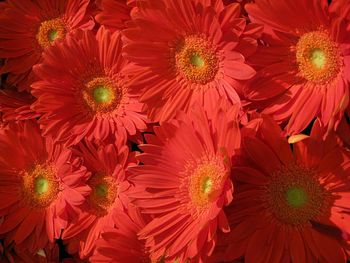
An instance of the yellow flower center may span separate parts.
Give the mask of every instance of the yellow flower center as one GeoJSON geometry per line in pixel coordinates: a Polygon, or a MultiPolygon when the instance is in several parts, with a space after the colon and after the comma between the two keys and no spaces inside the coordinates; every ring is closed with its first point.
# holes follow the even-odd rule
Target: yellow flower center
{"type": "Polygon", "coordinates": [[[223,159],[218,156],[205,156],[196,161],[189,161],[186,166],[185,171],[181,173],[182,180],[180,187],[180,192],[184,195],[183,199],[181,196],[182,201],[186,203],[186,206],[191,212],[193,216],[198,216],[208,209],[212,203],[222,194],[222,190],[224,183],[228,176],[228,166],[224,163],[223,159]]]}
{"type": "Polygon", "coordinates": [[[296,59],[300,73],[304,78],[315,83],[324,84],[329,82],[335,78],[341,70],[343,64],[343,60],[337,44],[330,38],[328,33],[325,31],[319,30],[321,31],[312,31],[301,36],[296,47],[296,59]]]}
{"type": "Polygon", "coordinates": [[[45,207],[51,204],[52,201],[56,199],[59,191],[59,182],[56,177],[56,174],[54,170],[51,166],[45,164],[43,165],[37,165],[31,170],[22,172],[22,191],[24,198],[31,206],[36,207],[45,207]]]}
{"type": "Polygon", "coordinates": [[[330,195],[316,178],[316,174],[314,172],[297,165],[292,165],[282,169],[271,176],[271,180],[267,188],[266,197],[267,203],[277,220],[285,224],[298,225],[306,223],[322,214],[329,206],[330,199],[330,195]]]}
{"type": "Polygon", "coordinates": [[[186,79],[193,83],[200,84],[205,84],[213,80],[217,74],[219,66],[219,62],[214,49],[208,41],[204,39],[199,36],[189,36],[182,40],[177,42],[175,46],[175,64],[176,72],[181,75],[186,79]]]}
{"type": "Polygon", "coordinates": [[[124,89],[115,84],[115,83],[112,79],[105,77],[98,77],[88,82],[85,86],[82,92],[82,95],[86,104],[87,104],[89,108],[95,112],[101,112],[105,113],[110,112],[118,108],[122,102],[125,93],[124,89]]]}
{"type": "Polygon", "coordinates": [[[92,191],[89,197],[89,202],[92,213],[98,216],[103,216],[107,214],[109,210],[113,205],[118,195],[118,185],[115,178],[101,174],[95,174],[89,179],[88,184],[91,187],[92,191]]]}
{"type": "Polygon", "coordinates": [[[42,22],[39,28],[37,33],[36,38],[39,44],[42,48],[46,48],[52,45],[57,39],[61,39],[65,37],[67,30],[65,24],[61,18],[57,18],[55,19],[49,20],[42,22]]]}

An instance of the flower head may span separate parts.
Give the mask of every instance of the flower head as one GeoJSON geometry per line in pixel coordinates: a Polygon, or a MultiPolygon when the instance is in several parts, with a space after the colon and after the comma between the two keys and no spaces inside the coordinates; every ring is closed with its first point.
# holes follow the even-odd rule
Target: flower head
{"type": "Polygon", "coordinates": [[[129,80],[127,75],[123,74],[122,70],[127,65],[127,61],[121,56],[122,43],[118,32],[112,33],[102,27],[98,31],[96,36],[90,31],[77,31],[69,36],[66,40],[51,48],[44,56],[43,63],[36,66],[35,70],[39,80],[32,85],[32,93],[37,99],[32,108],[43,115],[39,121],[46,135],[51,135],[55,139],[68,145],[76,144],[84,138],[104,140],[114,132],[118,136],[134,135],[138,131],[146,128],[146,117],[141,113],[142,105],[136,96],[129,93],[129,80]],[[66,62],[67,66],[62,68],[62,61],[66,62]]]}
{"type": "Polygon", "coordinates": [[[140,207],[142,213],[152,214],[155,218],[141,230],[140,237],[146,240],[146,246],[151,254],[156,258],[164,257],[167,261],[178,259],[180,263],[190,259],[196,262],[205,259],[212,251],[215,246],[217,229],[224,231],[229,231],[225,214],[222,209],[231,202],[232,198],[233,187],[230,178],[230,158],[239,146],[240,136],[237,120],[237,107],[229,107],[219,106],[206,113],[201,107],[194,108],[188,115],[180,114],[177,119],[154,128],[155,135],[146,136],[147,144],[139,146],[144,152],[137,156],[142,165],[130,168],[130,180],[135,184],[135,188],[130,190],[130,194],[136,205],[140,207]]]}
{"type": "Polygon", "coordinates": [[[31,72],[33,66],[41,61],[42,53],[55,43],[58,39],[64,39],[68,33],[78,28],[85,29],[91,29],[94,25],[93,20],[86,15],[86,11],[89,1],[87,0],[64,0],[60,1],[46,0],[23,1],[18,0],[0,3],[0,10],[2,10],[0,17],[0,24],[2,25],[0,29],[0,57],[6,59],[5,64],[0,70],[0,74],[5,73],[10,73],[8,80],[9,84],[17,85],[20,90],[29,90],[32,82],[34,78],[31,72]]]}
{"type": "Polygon", "coordinates": [[[128,202],[125,192],[128,188],[130,184],[126,181],[125,174],[126,167],[134,162],[131,154],[129,157],[129,150],[125,143],[125,138],[119,137],[117,141],[113,142],[109,141],[101,142],[90,142],[86,140],[80,143],[75,150],[75,155],[80,156],[84,159],[84,165],[90,174],[90,178],[88,179],[87,183],[91,189],[91,191],[85,202],[82,206],[78,218],[67,227],[63,233],[62,238],[67,245],[67,249],[69,253],[75,253],[79,252],[80,257],[84,259],[92,255],[96,241],[105,230],[114,226],[114,221],[118,219],[118,213],[123,213],[124,209],[128,202]]]}
{"type": "Polygon", "coordinates": [[[205,108],[213,101],[223,97],[234,103],[239,103],[240,81],[249,79],[254,76],[255,71],[245,63],[245,58],[253,53],[257,46],[256,39],[259,35],[261,27],[255,24],[246,25],[246,20],[240,16],[240,9],[239,4],[232,4],[225,7],[221,1],[176,0],[165,0],[155,1],[148,0],[142,2],[132,16],[132,21],[128,22],[127,27],[123,32],[125,43],[122,53],[134,63],[129,72],[134,76],[132,88],[133,92],[140,95],[141,101],[147,104],[149,117],[155,121],[164,121],[173,118],[178,110],[186,111],[193,105],[198,102],[202,103],[205,108]]]}
{"type": "Polygon", "coordinates": [[[346,251],[348,247],[350,228],[349,222],[350,208],[348,197],[350,182],[348,175],[350,171],[350,153],[338,145],[334,136],[330,135],[324,140],[324,129],[321,125],[319,119],[315,122],[310,137],[298,135],[289,139],[292,144],[292,150],[276,123],[270,119],[264,118],[251,121],[242,131],[242,144],[243,149],[237,165],[232,168],[232,177],[236,186],[236,190],[233,203],[226,211],[232,232],[224,237],[220,237],[221,242],[220,247],[226,246],[224,257],[229,260],[245,256],[245,262],[316,262],[346,262],[346,251]]]}
{"type": "Polygon", "coordinates": [[[71,151],[53,143],[51,138],[43,138],[36,122],[31,121],[16,123],[11,123],[3,130],[0,140],[1,151],[0,160],[0,199],[2,200],[0,210],[0,217],[4,217],[0,229],[0,233],[5,237],[5,241],[9,244],[13,241],[17,246],[32,253],[36,253],[41,248],[45,247],[50,239],[51,243],[61,235],[61,230],[66,227],[69,220],[76,216],[77,206],[81,205],[89,192],[89,188],[86,184],[87,175],[80,165],[80,160],[72,156],[71,151]]]}
{"type": "Polygon", "coordinates": [[[251,4],[246,4],[246,8],[252,21],[264,24],[265,28],[263,38],[265,45],[261,46],[255,56],[249,61],[259,69],[257,76],[245,89],[246,97],[253,102],[254,107],[259,108],[263,113],[272,115],[275,120],[286,125],[285,129],[288,134],[297,134],[307,127],[314,118],[319,117],[323,124],[333,126],[338,124],[342,115],[348,104],[350,75],[350,57],[349,20],[343,19],[344,14],[331,15],[335,10],[335,5],[339,5],[343,1],[335,1],[329,7],[327,1],[308,1],[306,5],[304,0],[290,1],[275,1],[259,0],[251,4]]]}

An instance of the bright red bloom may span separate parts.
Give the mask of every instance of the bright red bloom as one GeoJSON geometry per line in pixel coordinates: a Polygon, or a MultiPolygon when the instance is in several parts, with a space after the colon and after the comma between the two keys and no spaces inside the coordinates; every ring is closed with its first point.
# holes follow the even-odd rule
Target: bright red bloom
{"type": "Polygon", "coordinates": [[[350,234],[350,152],[339,146],[334,136],[329,136],[324,140],[324,129],[318,120],[314,124],[310,136],[297,135],[288,139],[295,144],[288,145],[287,139],[281,136],[282,132],[278,125],[270,119],[264,118],[253,120],[242,131],[242,152],[237,161],[238,165],[232,167],[232,175],[236,188],[233,204],[226,211],[231,228],[231,233],[219,239],[227,245],[225,260],[235,259],[244,256],[246,263],[267,262],[275,263],[286,262],[346,262],[345,250],[349,248],[350,234]]]}
{"type": "Polygon", "coordinates": [[[136,6],[136,0],[100,0],[96,2],[100,10],[96,16],[96,21],[103,25],[107,28],[112,31],[123,29],[127,26],[125,24],[130,18],[130,13],[133,6],[136,6]]]}
{"type": "Polygon", "coordinates": [[[118,31],[113,34],[101,27],[96,36],[90,31],[78,31],[68,36],[66,40],[54,46],[44,54],[44,62],[35,67],[35,71],[41,80],[36,82],[32,86],[32,94],[39,99],[33,104],[33,109],[44,115],[39,121],[46,135],[52,135],[54,139],[69,145],[76,144],[84,138],[92,139],[94,138],[103,140],[113,133],[124,137],[127,133],[133,136],[138,131],[146,128],[146,118],[141,112],[142,106],[137,97],[129,94],[129,78],[121,72],[128,62],[121,55],[122,43],[118,31]],[[66,65],[62,67],[63,60],[66,65]]]}
{"type": "Polygon", "coordinates": [[[263,113],[270,114],[278,122],[287,124],[285,128],[288,134],[296,134],[302,131],[315,117],[319,117],[324,125],[332,124],[339,122],[343,112],[347,106],[349,98],[350,66],[350,25],[349,20],[343,19],[347,10],[348,1],[333,1],[335,6],[343,2],[342,14],[333,15],[336,9],[332,3],[329,7],[326,0],[299,0],[291,1],[269,0],[258,0],[253,4],[247,4],[246,8],[252,21],[264,24],[265,28],[263,40],[267,45],[261,47],[255,56],[251,57],[251,63],[260,69],[255,80],[246,88],[246,97],[255,102],[254,106],[260,108],[263,113]]]}
{"type": "Polygon", "coordinates": [[[130,179],[135,185],[135,189],[131,190],[130,196],[135,199],[135,204],[141,208],[142,213],[150,214],[156,217],[140,233],[140,237],[146,240],[146,246],[155,258],[160,258],[164,256],[166,260],[177,260],[184,263],[186,259],[191,259],[191,262],[201,262],[211,253],[215,246],[217,228],[227,233],[229,229],[225,215],[222,208],[230,203],[232,199],[233,187],[229,176],[230,170],[230,158],[239,146],[240,142],[240,134],[237,121],[237,107],[217,106],[206,112],[200,107],[196,107],[191,110],[188,115],[181,113],[178,118],[154,128],[155,135],[146,135],[147,144],[139,146],[144,153],[137,156],[142,165],[130,168],[130,179]]]}
{"type": "Polygon", "coordinates": [[[237,94],[241,85],[240,81],[249,79],[254,76],[255,71],[245,63],[245,58],[253,53],[257,47],[256,38],[260,35],[261,27],[255,24],[246,24],[246,20],[240,16],[240,4],[232,4],[225,7],[221,1],[201,0],[148,0],[143,2],[133,14],[133,19],[123,31],[125,38],[125,45],[122,50],[126,57],[135,63],[131,69],[131,73],[135,76],[132,85],[132,92],[141,95],[140,100],[147,104],[149,117],[155,121],[163,121],[168,120],[175,116],[177,110],[182,110],[186,111],[199,101],[206,107],[221,97],[226,98],[232,102],[239,104],[240,100],[237,94]]]}
{"type": "Polygon", "coordinates": [[[114,226],[114,221],[118,219],[118,213],[123,212],[125,206],[129,202],[124,192],[129,188],[129,184],[125,179],[125,168],[134,161],[129,154],[129,150],[123,137],[119,136],[117,141],[112,143],[106,142],[92,143],[88,141],[84,141],[78,145],[76,153],[84,159],[84,165],[91,174],[91,176],[87,183],[92,190],[86,201],[83,205],[76,221],[73,222],[63,231],[62,238],[67,245],[67,251],[72,254],[79,252],[80,258],[86,258],[92,255],[96,241],[105,230],[114,226]]]}
{"type": "Polygon", "coordinates": [[[65,38],[66,34],[78,28],[87,29],[92,29],[94,25],[93,19],[85,15],[89,0],[35,0],[31,1],[15,0],[9,0],[0,4],[0,57],[6,59],[5,65],[0,70],[0,74],[5,73],[9,73],[8,82],[13,85],[17,85],[20,90],[29,89],[33,78],[31,73],[32,67],[40,61],[42,53],[55,42],[59,39],[65,38]]]}
{"type": "Polygon", "coordinates": [[[1,119],[3,122],[7,122],[21,120],[27,120],[37,118],[40,116],[39,114],[30,109],[31,104],[34,102],[34,98],[29,93],[25,92],[17,92],[16,90],[9,88],[4,89],[0,89],[0,113],[2,114],[1,119]]]}
{"type": "Polygon", "coordinates": [[[138,240],[138,233],[146,224],[150,220],[147,216],[140,213],[139,209],[131,205],[128,208],[128,213],[119,213],[115,219],[116,229],[112,228],[106,232],[102,234],[102,238],[96,242],[96,249],[94,255],[89,259],[93,262],[112,262],[119,263],[130,262],[134,263],[153,262],[158,262],[157,260],[152,258],[145,250],[145,240],[138,240]]]}
{"type": "Polygon", "coordinates": [[[45,139],[41,136],[37,123],[33,121],[25,121],[27,122],[11,123],[1,132],[0,143],[0,215],[4,220],[0,227],[0,234],[5,237],[5,244],[10,244],[13,240],[17,246],[32,253],[36,253],[41,248],[45,247],[49,240],[52,242],[61,235],[61,230],[66,227],[67,223],[75,214],[77,206],[82,204],[90,189],[85,185],[86,177],[85,170],[81,168],[79,159],[71,156],[71,151],[59,145],[55,145],[50,137],[45,139]]]}

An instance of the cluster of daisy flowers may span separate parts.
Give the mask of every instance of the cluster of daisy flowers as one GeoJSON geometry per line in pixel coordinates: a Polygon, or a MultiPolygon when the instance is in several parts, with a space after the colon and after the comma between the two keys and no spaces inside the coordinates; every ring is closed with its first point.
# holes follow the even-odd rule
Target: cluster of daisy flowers
{"type": "Polygon", "coordinates": [[[350,255],[350,0],[51,0],[5,0],[0,3],[0,262],[48,263],[60,262],[179,263],[210,263],[231,262],[266,263],[346,263],[350,255]]]}

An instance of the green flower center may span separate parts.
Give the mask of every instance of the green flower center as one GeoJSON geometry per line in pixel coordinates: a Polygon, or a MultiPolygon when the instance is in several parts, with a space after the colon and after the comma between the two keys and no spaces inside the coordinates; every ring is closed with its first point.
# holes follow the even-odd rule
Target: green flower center
{"type": "Polygon", "coordinates": [[[307,202],[307,195],[304,190],[304,189],[296,187],[294,187],[289,189],[288,189],[286,193],[286,199],[288,204],[293,207],[300,207],[304,206],[307,202]]]}
{"type": "Polygon", "coordinates": [[[51,30],[48,32],[48,36],[49,40],[51,43],[55,41],[58,37],[58,31],[56,30],[51,30]]]}
{"type": "Polygon", "coordinates": [[[309,81],[320,84],[325,84],[333,80],[338,74],[343,66],[343,59],[337,43],[333,41],[328,31],[319,30],[306,33],[301,36],[296,46],[296,61],[299,69],[300,75],[309,81]]]}
{"type": "Polygon", "coordinates": [[[179,74],[192,83],[203,85],[214,80],[216,76],[219,69],[219,59],[215,49],[210,42],[200,36],[194,35],[193,36],[189,36],[182,40],[175,43],[174,50],[175,65],[176,73],[179,74]]]}
{"type": "Polygon", "coordinates": [[[43,178],[36,178],[34,183],[35,185],[35,192],[40,195],[45,194],[47,191],[48,193],[49,187],[49,183],[47,179],[43,178]]]}
{"type": "Polygon", "coordinates": [[[105,184],[99,184],[95,186],[95,192],[97,196],[102,197],[106,197],[108,194],[108,186],[105,184]]]}
{"type": "Polygon", "coordinates": [[[290,164],[289,166],[283,167],[279,170],[271,174],[270,182],[266,190],[266,197],[267,205],[272,213],[279,222],[290,225],[303,225],[308,223],[329,209],[330,195],[319,180],[317,172],[303,167],[296,164],[290,164]]]}
{"type": "Polygon", "coordinates": [[[111,92],[109,88],[104,86],[98,86],[93,90],[93,94],[94,100],[98,103],[106,103],[110,101],[112,96],[111,97],[111,92]]]}
{"type": "Polygon", "coordinates": [[[203,183],[202,187],[203,193],[208,194],[211,192],[213,185],[213,181],[210,177],[206,177],[203,181],[203,183]]]}
{"type": "Polygon", "coordinates": [[[190,57],[190,62],[193,66],[201,68],[202,67],[204,67],[205,63],[204,59],[199,55],[197,54],[192,54],[190,57]]]}
{"type": "Polygon", "coordinates": [[[58,39],[63,39],[66,35],[67,31],[65,23],[61,18],[57,18],[51,20],[43,21],[38,29],[38,31],[36,37],[38,43],[42,48],[46,48],[50,46],[58,39]]]}
{"type": "Polygon", "coordinates": [[[325,67],[327,60],[326,54],[320,49],[316,48],[317,49],[312,50],[310,55],[310,59],[312,63],[315,67],[315,68],[319,69],[323,69],[325,67]]]}

